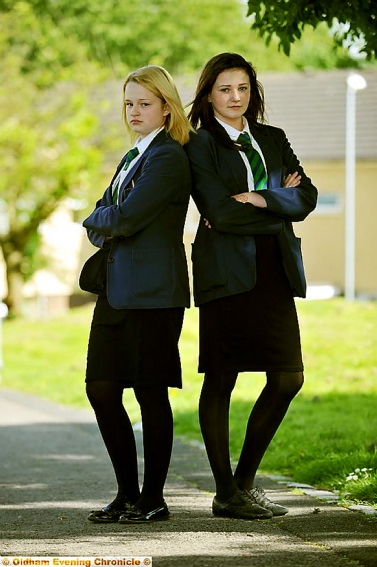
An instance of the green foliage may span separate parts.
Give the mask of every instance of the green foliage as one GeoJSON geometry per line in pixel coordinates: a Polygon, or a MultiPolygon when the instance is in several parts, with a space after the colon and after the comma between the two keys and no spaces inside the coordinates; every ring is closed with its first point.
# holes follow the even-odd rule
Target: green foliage
{"type": "MultiPolygon", "coordinates": [[[[295,480],[330,490],[338,490],[344,499],[376,503],[377,461],[377,384],[377,302],[348,302],[342,299],[324,301],[298,301],[297,305],[301,326],[306,379],[302,392],[293,401],[288,413],[262,461],[260,472],[287,475],[295,480]],[[373,469],[356,480],[347,480],[352,470],[373,469]]],[[[60,402],[88,408],[84,387],[84,378],[87,342],[93,306],[73,310],[65,316],[43,321],[4,321],[4,386],[35,394],[60,402]],[[20,351],[20,336],[24,345],[20,351]]],[[[202,379],[197,373],[198,333],[198,310],[193,308],[186,312],[181,341],[181,354],[183,369],[183,390],[171,389],[170,395],[174,413],[176,434],[201,441],[197,409],[202,379]]],[[[230,429],[232,459],[236,461],[242,444],[245,427],[250,410],[265,382],[264,374],[241,373],[232,397],[230,429]]],[[[139,409],[131,390],[125,393],[125,402],[133,422],[140,421],[139,409]]]]}
{"type": "Polygon", "coordinates": [[[36,246],[26,245],[42,221],[48,218],[62,200],[69,195],[80,197],[87,191],[90,177],[98,168],[100,156],[98,150],[90,144],[90,138],[97,129],[97,118],[89,111],[85,96],[68,85],[63,91],[43,93],[29,80],[24,76],[13,72],[9,61],[3,53],[6,64],[0,68],[0,166],[2,173],[0,180],[0,198],[6,201],[10,227],[9,234],[0,238],[0,243],[5,246],[13,240],[19,251],[36,251],[36,246]]]}
{"type": "MultiPolygon", "coordinates": [[[[291,45],[289,56],[284,55],[280,50],[279,54],[287,61],[289,61],[291,67],[299,71],[304,71],[310,69],[319,69],[323,70],[337,68],[358,68],[366,65],[364,60],[359,58],[354,59],[346,48],[341,46],[335,47],[333,39],[326,25],[320,24],[314,29],[306,29],[300,40],[291,45]]],[[[273,44],[278,52],[278,42],[275,36],[270,43],[270,50],[273,44]]]]}
{"type": "Polygon", "coordinates": [[[2,64],[0,68],[0,166],[2,173],[0,180],[0,199],[9,221],[9,232],[0,235],[0,243],[5,261],[8,290],[6,301],[12,313],[20,311],[20,282],[30,277],[45,261],[40,255],[40,238],[38,232],[40,224],[50,216],[64,199],[71,196],[83,199],[88,191],[91,179],[98,172],[101,156],[93,140],[98,128],[98,118],[88,103],[89,88],[101,74],[96,73],[96,68],[80,60],[80,50],[70,44],[71,62],[70,74],[74,81],[68,82],[65,67],[59,59],[66,46],[55,33],[48,34],[26,2],[19,2],[14,5],[14,10],[2,14],[0,37],[0,53],[2,64]],[[39,57],[37,65],[33,60],[32,53],[39,57]],[[59,81],[57,88],[53,88],[54,81],[59,81]],[[32,48],[33,42],[38,43],[39,47],[32,48]]]}
{"type": "MultiPolygon", "coordinates": [[[[4,26],[10,26],[13,32],[8,41],[8,47],[22,58],[21,72],[34,74],[40,86],[47,86],[70,75],[73,67],[81,61],[96,62],[117,76],[123,76],[131,69],[152,63],[164,66],[174,75],[195,71],[202,67],[206,60],[221,51],[234,51],[242,53],[262,70],[314,67],[327,68],[356,64],[345,49],[332,53],[333,41],[324,25],[322,31],[302,34],[299,49],[289,59],[278,51],[278,40],[269,27],[268,48],[258,34],[261,30],[254,25],[251,31],[252,18],[246,18],[246,5],[238,0],[231,0],[219,3],[214,0],[177,2],[173,0],[153,0],[137,1],[132,4],[113,0],[59,1],[48,0],[8,1],[0,2],[0,10],[4,26]]],[[[279,33],[280,21],[272,21],[279,33]]],[[[269,19],[262,18],[261,25],[269,19]]]]}
{"type": "Polygon", "coordinates": [[[2,2],[0,6],[1,20],[0,37],[1,53],[5,52],[12,61],[13,67],[17,66],[18,72],[30,75],[34,85],[41,87],[48,87],[61,80],[65,80],[71,76],[73,66],[85,59],[85,46],[80,44],[75,38],[68,35],[54,23],[46,17],[39,17],[38,13],[33,10],[32,2],[21,1],[17,2],[2,2]]]}
{"type": "Polygon", "coordinates": [[[348,44],[354,43],[364,45],[362,50],[370,59],[375,56],[377,49],[377,5],[375,1],[365,0],[352,1],[336,0],[271,0],[267,2],[259,0],[248,0],[248,15],[254,15],[252,28],[260,33],[269,43],[273,37],[278,36],[280,44],[286,55],[290,54],[291,44],[300,39],[307,25],[314,29],[323,21],[330,29],[335,25],[337,30],[334,36],[335,43],[341,46],[344,40],[348,44]]]}
{"type": "Polygon", "coordinates": [[[240,49],[248,44],[241,38],[249,36],[248,26],[243,16],[243,6],[236,0],[221,3],[220,16],[216,0],[205,1],[189,0],[181,3],[174,0],[149,0],[130,3],[111,0],[80,0],[73,2],[69,0],[29,0],[29,2],[3,2],[1,8],[4,12],[11,10],[23,15],[27,11],[30,22],[25,23],[28,29],[32,28],[33,34],[26,33],[26,27],[19,28],[12,41],[23,53],[26,71],[42,66],[47,70],[52,69],[57,61],[65,69],[80,57],[86,57],[112,69],[118,75],[122,75],[130,69],[153,63],[165,66],[173,73],[199,68],[207,58],[229,46],[233,49],[240,49]]]}
{"type": "Polygon", "coordinates": [[[363,467],[361,468],[357,467],[356,469],[347,475],[345,481],[339,483],[340,485],[340,490],[344,493],[347,500],[355,500],[365,502],[370,499],[370,494],[377,494],[377,471],[371,467],[363,467]]]}

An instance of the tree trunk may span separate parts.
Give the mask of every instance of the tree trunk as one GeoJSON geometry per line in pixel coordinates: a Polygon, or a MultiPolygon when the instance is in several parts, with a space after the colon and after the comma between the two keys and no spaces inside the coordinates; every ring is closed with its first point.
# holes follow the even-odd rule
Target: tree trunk
{"type": "Polygon", "coordinates": [[[18,250],[13,249],[12,245],[9,242],[2,247],[5,265],[6,267],[6,278],[8,290],[4,302],[7,304],[9,312],[9,317],[13,317],[22,315],[23,293],[24,278],[22,272],[22,265],[23,257],[22,253],[18,250]]]}

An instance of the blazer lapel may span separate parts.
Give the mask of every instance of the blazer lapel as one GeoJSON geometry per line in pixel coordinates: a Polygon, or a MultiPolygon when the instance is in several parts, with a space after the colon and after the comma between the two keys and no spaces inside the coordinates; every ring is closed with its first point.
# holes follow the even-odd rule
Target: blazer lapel
{"type": "Polygon", "coordinates": [[[234,195],[238,192],[244,192],[247,188],[247,172],[241,157],[238,151],[234,151],[227,149],[222,150],[222,146],[219,149],[219,159],[226,162],[231,172],[237,183],[238,189],[234,191],[234,195]]]}
{"type": "MultiPolygon", "coordinates": [[[[125,191],[129,186],[129,185],[133,186],[132,180],[135,175],[139,172],[148,156],[150,152],[154,146],[167,138],[167,134],[165,129],[158,133],[143,153],[141,157],[135,166],[128,170],[124,178],[119,191],[125,191]]],[[[120,166],[121,168],[125,160],[125,156],[121,160],[120,166]]]]}

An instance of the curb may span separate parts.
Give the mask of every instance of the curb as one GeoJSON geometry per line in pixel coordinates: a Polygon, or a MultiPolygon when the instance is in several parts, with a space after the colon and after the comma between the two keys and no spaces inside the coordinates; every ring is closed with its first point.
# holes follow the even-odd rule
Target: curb
{"type": "Polygon", "coordinates": [[[325,490],[318,489],[308,484],[296,482],[287,477],[276,475],[266,475],[272,480],[289,488],[301,490],[304,494],[325,502],[338,504],[352,511],[361,512],[369,516],[377,516],[377,511],[373,506],[367,505],[351,505],[339,504],[340,497],[333,492],[325,490]]]}

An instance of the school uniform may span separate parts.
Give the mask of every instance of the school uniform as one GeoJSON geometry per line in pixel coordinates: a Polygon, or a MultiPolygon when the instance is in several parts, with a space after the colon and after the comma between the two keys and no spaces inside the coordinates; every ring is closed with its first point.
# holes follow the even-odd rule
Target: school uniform
{"type": "MultiPolygon", "coordinates": [[[[300,242],[293,232],[292,222],[303,221],[316,206],[317,190],[306,175],[285,134],[281,129],[261,124],[249,124],[245,121],[244,128],[250,135],[253,143],[261,153],[268,177],[267,188],[259,192],[267,201],[267,208],[263,209],[238,202],[230,196],[253,190],[253,180],[243,152],[220,145],[209,132],[202,128],[192,137],[186,148],[190,160],[193,179],[192,196],[201,214],[201,218],[192,251],[194,296],[195,304],[200,308],[200,343],[199,372],[282,371],[302,371],[303,367],[299,331],[294,296],[306,297],[306,284],[300,242]],[[300,186],[294,188],[283,188],[283,180],[286,175],[297,171],[301,176],[300,186]],[[206,227],[205,218],[209,221],[211,228],[206,227]]],[[[229,126],[219,121],[221,126],[236,140],[236,133],[229,126]]]]}
{"type": "Polygon", "coordinates": [[[191,188],[190,170],[187,156],[182,147],[166,133],[165,128],[151,134],[139,142],[140,152],[125,173],[121,173],[126,157],[121,161],[109,186],[91,214],[83,223],[91,242],[97,247],[108,248],[106,291],[98,297],[94,312],[89,341],[86,380],[121,380],[125,386],[170,386],[181,387],[181,369],[178,348],[178,343],[183,320],[184,308],[190,306],[190,297],[187,264],[183,240],[183,232],[191,188]],[[113,203],[114,187],[117,183],[117,203],[113,203]]]}

